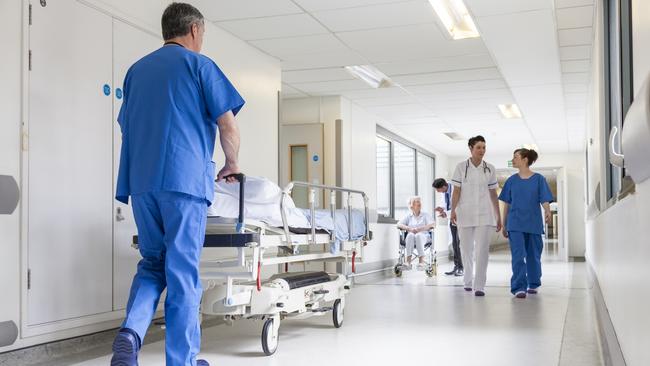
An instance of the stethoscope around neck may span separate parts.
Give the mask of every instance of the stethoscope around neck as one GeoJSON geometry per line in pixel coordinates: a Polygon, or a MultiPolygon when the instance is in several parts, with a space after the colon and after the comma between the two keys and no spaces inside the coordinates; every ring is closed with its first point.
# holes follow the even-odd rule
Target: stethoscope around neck
{"type": "MultiPolygon", "coordinates": [[[[482,161],[483,169],[484,174],[491,173],[491,170],[485,161],[482,161]]],[[[466,182],[470,161],[470,159],[467,159],[466,164],[465,174],[464,179],[466,182]]]]}

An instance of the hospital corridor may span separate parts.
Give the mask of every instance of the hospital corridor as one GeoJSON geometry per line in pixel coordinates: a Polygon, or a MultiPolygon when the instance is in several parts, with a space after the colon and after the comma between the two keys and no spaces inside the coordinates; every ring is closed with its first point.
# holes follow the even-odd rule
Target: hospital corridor
{"type": "Polygon", "coordinates": [[[71,0],[0,0],[0,227],[0,366],[437,365],[484,366],[650,366],[650,264],[650,50],[650,0],[71,0]]]}

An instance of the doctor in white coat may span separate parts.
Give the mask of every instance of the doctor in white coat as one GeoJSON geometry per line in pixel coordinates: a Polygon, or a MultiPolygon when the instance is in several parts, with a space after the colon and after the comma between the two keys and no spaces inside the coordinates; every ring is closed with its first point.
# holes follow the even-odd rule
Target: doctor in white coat
{"type": "Polygon", "coordinates": [[[488,261],[490,233],[500,231],[502,227],[498,198],[496,191],[498,185],[496,175],[495,167],[483,160],[486,150],[486,141],[481,135],[469,139],[468,145],[472,156],[456,166],[451,182],[457,188],[453,190],[451,220],[457,225],[461,246],[462,259],[464,266],[464,288],[467,292],[474,290],[476,296],[485,296],[486,273],[488,261]]]}

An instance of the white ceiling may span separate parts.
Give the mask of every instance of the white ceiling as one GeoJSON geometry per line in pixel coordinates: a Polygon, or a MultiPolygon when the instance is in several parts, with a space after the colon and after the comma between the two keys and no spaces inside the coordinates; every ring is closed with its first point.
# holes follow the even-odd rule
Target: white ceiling
{"type": "Polygon", "coordinates": [[[466,137],[477,134],[485,135],[493,152],[509,152],[518,145],[536,143],[544,154],[583,150],[585,142],[585,119],[593,37],[594,0],[465,0],[481,34],[481,38],[453,41],[446,34],[427,0],[199,0],[193,0],[207,19],[268,54],[282,60],[283,98],[331,95],[342,95],[383,120],[393,123],[409,134],[414,134],[444,153],[452,155],[466,154],[465,141],[451,141],[443,132],[456,132],[466,137]],[[397,86],[383,89],[372,89],[346,72],[342,66],[372,64],[391,78],[397,86]],[[506,120],[499,114],[497,104],[518,103],[524,119],[506,120]]]}

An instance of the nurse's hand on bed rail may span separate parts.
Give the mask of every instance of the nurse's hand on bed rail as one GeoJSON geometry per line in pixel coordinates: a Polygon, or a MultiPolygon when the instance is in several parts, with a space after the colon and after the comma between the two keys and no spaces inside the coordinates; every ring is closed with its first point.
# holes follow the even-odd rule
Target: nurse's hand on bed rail
{"type": "Polygon", "coordinates": [[[238,176],[242,174],[238,166],[233,164],[226,164],[220,171],[217,176],[216,182],[218,182],[225,179],[227,183],[234,183],[239,181],[238,176]]]}

